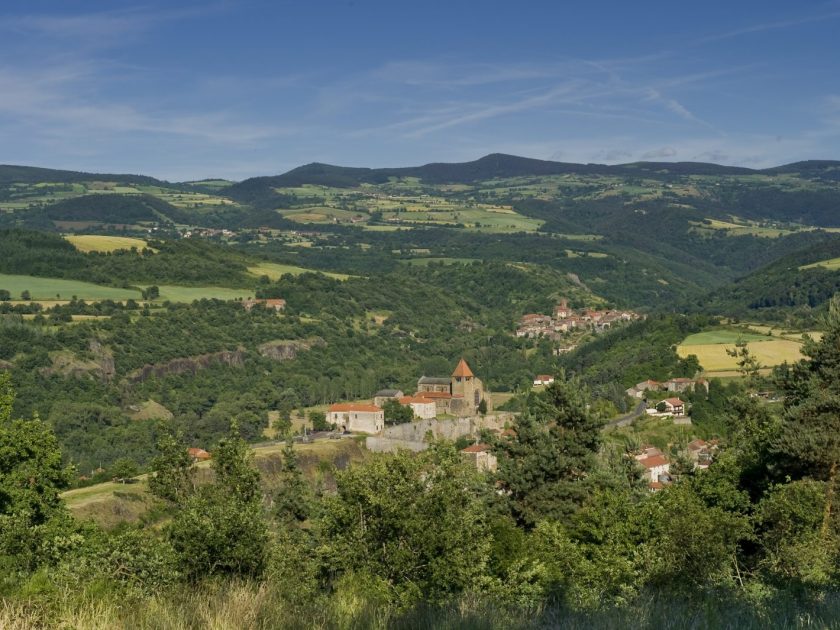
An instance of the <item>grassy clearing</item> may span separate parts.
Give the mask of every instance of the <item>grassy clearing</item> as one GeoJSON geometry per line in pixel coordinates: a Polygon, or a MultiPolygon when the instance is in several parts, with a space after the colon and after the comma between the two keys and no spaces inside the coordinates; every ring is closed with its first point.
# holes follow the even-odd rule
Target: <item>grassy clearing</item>
{"type": "Polygon", "coordinates": [[[800,266],[799,269],[802,270],[812,269],[821,267],[822,268],[833,271],[840,269],[840,258],[834,258],[809,264],[800,266]]]}
{"type": "Polygon", "coordinates": [[[110,299],[114,300],[141,299],[139,290],[119,288],[99,285],[80,281],[19,275],[0,274],[0,288],[10,291],[13,298],[19,297],[23,291],[29,291],[33,301],[45,300],[50,301],[62,298],[66,300],[73,296],[85,300],[101,300],[110,299]]]}
{"type": "Polygon", "coordinates": [[[65,235],[64,238],[76,247],[80,251],[85,253],[92,252],[111,252],[119,250],[129,250],[133,247],[140,251],[148,246],[147,242],[141,239],[128,237],[97,235],[65,235]]]}
{"type": "MultiPolygon", "coordinates": [[[[111,529],[125,522],[135,522],[154,506],[155,501],[148,491],[147,475],[140,475],[131,483],[107,482],[63,492],[61,496],[74,517],[80,520],[92,520],[106,529],[111,529]]],[[[300,464],[305,476],[313,483],[323,477],[324,465],[342,468],[350,463],[363,460],[369,453],[363,446],[363,439],[344,438],[337,440],[321,440],[308,444],[295,444],[294,448],[298,455],[300,464]]],[[[260,472],[263,485],[268,490],[276,485],[277,459],[285,447],[285,442],[253,445],[255,465],[260,472]]],[[[211,473],[210,469],[211,461],[195,463],[197,483],[201,484],[209,481],[211,473]]]]}
{"type": "Polygon", "coordinates": [[[254,296],[254,291],[249,289],[235,289],[223,287],[192,287],[169,285],[159,285],[160,295],[159,301],[181,302],[190,303],[196,300],[205,299],[234,300],[250,298],[254,296]]]}
{"type": "MultiPolygon", "coordinates": [[[[697,356],[703,369],[708,373],[723,372],[731,373],[737,369],[737,359],[728,355],[726,349],[734,349],[734,344],[720,343],[681,345],[676,350],[680,358],[693,354],[697,356]]],[[[796,341],[778,338],[764,341],[750,341],[747,345],[752,356],[756,358],[762,366],[767,367],[777,366],[784,362],[794,362],[802,358],[801,352],[802,344],[796,341]]]]}
{"type": "Polygon", "coordinates": [[[432,263],[455,264],[469,264],[477,261],[480,259],[470,258],[433,257],[428,257],[424,258],[419,258],[403,259],[399,261],[401,263],[416,266],[427,266],[432,263]]]}
{"type": "Polygon", "coordinates": [[[681,345],[685,346],[696,345],[721,344],[734,344],[741,339],[748,342],[772,341],[772,338],[758,332],[753,332],[731,329],[715,329],[691,335],[682,341],[681,345]]]}
{"type": "Polygon", "coordinates": [[[296,276],[305,273],[321,273],[329,277],[340,280],[346,280],[351,276],[344,274],[328,272],[277,263],[264,262],[257,265],[248,267],[248,272],[257,277],[266,275],[273,281],[278,280],[282,275],[291,274],[296,276]]]}

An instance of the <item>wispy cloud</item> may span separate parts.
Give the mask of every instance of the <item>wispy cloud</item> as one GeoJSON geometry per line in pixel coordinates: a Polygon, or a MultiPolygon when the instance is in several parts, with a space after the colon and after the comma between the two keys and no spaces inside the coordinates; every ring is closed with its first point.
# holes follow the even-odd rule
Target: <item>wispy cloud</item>
{"type": "Polygon", "coordinates": [[[162,23],[195,18],[224,10],[226,5],[219,3],[211,3],[204,6],[169,8],[162,9],[158,8],[138,7],[77,14],[54,13],[50,14],[30,14],[0,18],[0,30],[50,38],[81,40],[97,43],[119,41],[127,35],[146,30],[162,23]]]}
{"type": "Polygon", "coordinates": [[[700,38],[692,42],[695,44],[703,44],[737,37],[751,34],[775,30],[781,30],[812,23],[836,19],[840,17],[840,10],[836,10],[822,13],[784,20],[762,22],[715,34],[700,38]]]}

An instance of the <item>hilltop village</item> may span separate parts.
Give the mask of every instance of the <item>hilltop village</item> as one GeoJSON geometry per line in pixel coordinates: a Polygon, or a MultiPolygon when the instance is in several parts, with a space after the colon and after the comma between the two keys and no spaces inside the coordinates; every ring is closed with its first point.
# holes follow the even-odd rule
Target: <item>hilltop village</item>
{"type": "Polygon", "coordinates": [[[411,410],[415,418],[425,420],[439,418],[463,418],[487,413],[492,410],[492,401],[481,380],[477,378],[465,360],[461,359],[449,377],[436,377],[422,376],[418,379],[416,394],[406,395],[402,390],[386,389],[378,391],[374,396],[372,404],[364,403],[335,403],[328,408],[327,421],[341,431],[371,434],[378,434],[385,429],[385,407],[392,401],[411,410]]]}
{"type": "MultiPolygon", "coordinates": [[[[632,311],[584,309],[576,310],[570,307],[567,299],[562,298],[554,308],[552,315],[533,313],[523,315],[520,319],[515,334],[518,338],[544,338],[555,342],[570,341],[573,333],[577,332],[579,337],[588,332],[601,333],[616,325],[640,319],[642,316],[632,311]]],[[[573,350],[577,344],[567,344],[556,349],[556,355],[573,350]]]]}
{"type": "MultiPolygon", "coordinates": [[[[378,390],[370,400],[340,402],[329,405],[323,418],[335,435],[365,434],[367,448],[372,451],[391,452],[401,449],[419,451],[427,448],[429,435],[468,441],[461,451],[461,456],[480,470],[495,471],[498,464],[491,445],[482,442],[479,436],[486,432],[501,439],[516,437],[511,428],[516,415],[510,412],[494,413],[491,394],[462,357],[449,376],[419,375],[413,393],[391,388],[378,390]]],[[[560,299],[550,315],[534,313],[523,315],[516,330],[516,337],[573,340],[588,333],[600,333],[612,327],[641,319],[641,315],[632,311],[583,309],[573,310],[566,299],[560,299]]],[[[639,401],[634,412],[618,422],[625,424],[644,416],[665,418],[677,425],[690,425],[689,403],[678,396],[688,392],[709,391],[708,380],[677,377],[661,382],[649,379],[628,388],[625,393],[628,398],[639,401]]],[[[671,458],[656,447],[645,445],[631,455],[645,471],[645,477],[652,492],[671,482],[671,458]]],[[[714,456],[716,445],[694,440],[678,454],[696,468],[706,468],[714,456]]],[[[248,312],[258,305],[282,314],[287,304],[284,299],[248,299],[241,303],[248,312]]],[[[556,379],[550,373],[534,376],[534,389],[550,386],[556,379]]]]}

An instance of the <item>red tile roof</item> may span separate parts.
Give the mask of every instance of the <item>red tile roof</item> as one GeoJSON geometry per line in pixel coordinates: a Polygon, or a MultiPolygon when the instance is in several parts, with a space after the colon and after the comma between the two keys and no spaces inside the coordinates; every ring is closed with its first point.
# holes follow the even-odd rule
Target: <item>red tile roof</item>
{"type": "Polygon", "coordinates": [[[428,397],[422,396],[405,396],[398,399],[398,403],[405,405],[414,403],[415,404],[432,404],[436,401],[428,397]]]}
{"type": "Polygon", "coordinates": [[[685,404],[681,399],[677,398],[668,398],[661,401],[667,403],[673,406],[684,406],[685,404]]]}
{"type": "Polygon", "coordinates": [[[188,449],[188,455],[195,459],[200,459],[204,460],[206,459],[210,459],[211,457],[210,453],[203,449],[193,447],[188,449]]]}
{"type": "Polygon", "coordinates": [[[381,411],[381,408],[375,405],[355,403],[339,403],[333,404],[329,407],[329,412],[347,412],[351,411],[360,412],[377,412],[381,411]]]}
{"type": "Polygon", "coordinates": [[[461,452],[466,453],[476,453],[485,452],[490,450],[490,446],[486,444],[480,443],[479,444],[475,444],[467,447],[461,450],[461,452]]]}
{"type": "Polygon", "coordinates": [[[426,391],[417,393],[424,398],[433,399],[449,399],[453,397],[451,393],[445,392],[435,392],[426,391]]]}
{"type": "Polygon", "coordinates": [[[660,455],[654,455],[640,460],[640,463],[647,468],[654,468],[660,466],[669,464],[668,460],[664,457],[660,455]]]}
{"type": "Polygon", "coordinates": [[[462,358],[459,362],[454,371],[452,375],[454,377],[474,377],[474,375],[464,359],[462,358]]]}

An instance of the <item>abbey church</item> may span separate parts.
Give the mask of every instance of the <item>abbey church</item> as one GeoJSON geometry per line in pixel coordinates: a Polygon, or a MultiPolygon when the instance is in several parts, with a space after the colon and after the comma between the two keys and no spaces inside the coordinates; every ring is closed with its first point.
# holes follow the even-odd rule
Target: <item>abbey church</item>
{"type": "Polygon", "coordinates": [[[491,399],[481,380],[476,377],[464,359],[462,358],[449,378],[423,376],[418,381],[416,396],[435,400],[438,414],[447,414],[461,417],[478,414],[482,400],[486,406],[485,412],[491,411],[491,399]]]}

